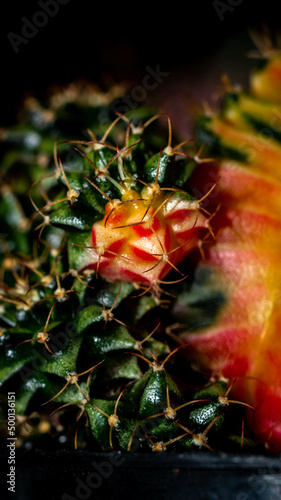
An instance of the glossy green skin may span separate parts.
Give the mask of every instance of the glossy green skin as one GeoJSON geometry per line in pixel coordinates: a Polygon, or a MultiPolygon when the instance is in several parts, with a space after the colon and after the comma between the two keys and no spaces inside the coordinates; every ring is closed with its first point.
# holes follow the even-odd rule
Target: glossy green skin
{"type": "MultiPolygon", "coordinates": [[[[103,218],[107,197],[118,197],[114,184],[97,176],[92,167],[93,161],[99,170],[112,159],[115,153],[110,149],[101,149],[86,157],[72,150],[73,145],[62,139],[79,139],[85,141],[83,134],[77,135],[79,120],[75,120],[77,130],[72,129],[74,115],[80,117],[84,125],[94,130],[99,129],[100,108],[64,104],[60,110],[53,110],[53,121],[45,120],[46,114],[36,106],[28,115],[27,121],[8,132],[3,143],[3,178],[7,187],[0,203],[2,222],[2,240],[10,243],[1,247],[1,276],[5,284],[2,291],[3,306],[0,313],[1,329],[0,377],[4,396],[11,387],[16,393],[16,414],[24,418],[36,414],[39,420],[26,435],[18,427],[18,438],[22,445],[35,440],[37,446],[45,446],[45,436],[52,435],[55,448],[66,437],[67,446],[86,446],[94,449],[149,450],[159,451],[181,449],[238,449],[241,442],[241,409],[221,404],[219,397],[227,392],[227,382],[211,382],[187,366],[175,341],[166,335],[166,328],[175,321],[172,291],[185,300],[186,285],[176,272],[171,274],[172,285],[162,285],[160,290],[137,290],[134,283],[110,283],[94,273],[80,275],[78,271],[93,224],[103,218]],[[59,128],[61,139],[59,153],[71,188],[80,192],[75,203],[60,200],[65,197],[67,190],[65,176],[57,174],[53,157],[53,148],[59,128]],[[43,208],[46,203],[42,190],[53,203],[47,213],[43,208]],[[96,183],[105,196],[86,181],[86,177],[96,183]],[[108,310],[115,314],[107,316],[108,310]]],[[[154,180],[161,146],[167,139],[153,126],[148,144],[140,141],[133,149],[133,157],[126,162],[126,170],[146,182],[154,180]]],[[[161,186],[183,189],[196,163],[186,158],[174,159],[166,156],[160,166],[158,180],[161,186]]],[[[116,145],[116,137],[125,132],[127,125],[120,120],[106,140],[116,145]]],[[[154,114],[150,110],[138,110],[136,120],[145,120],[154,114]]],[[[116,177],[118,168],[115,160],[110,167],[110,174],[116,177]]],[[[134,145],[140,137],[131,133],[129,142],[134,145]]],[[[107,129],[108,124],[100,128],[100,137],[107,129]]],[[[106,105],[103,112],[112,120],[106,105]]]]}

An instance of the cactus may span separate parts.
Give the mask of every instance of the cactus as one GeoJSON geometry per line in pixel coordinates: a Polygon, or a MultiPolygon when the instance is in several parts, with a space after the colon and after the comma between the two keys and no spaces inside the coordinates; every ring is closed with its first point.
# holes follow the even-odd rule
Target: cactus
{"type": "Polygon", "coordinates": [[[202,115],[197,119],[195,143],[174,139],[169,113],[143,107],[122,115],[114,112],[114,99],[123,91],[118,87],[105,94],[96,88],[71,87],[54,93],[48,103],[29,97],[16,126],[1,129],[2,163],[1,186],[1,351],[0,374],[4,420],[9,402],[6,395],[11,391],[15,396],[17,446],[51,446],[130,451],[200,450],[217,451],[265,450],[280,451],[280,381],[278,373],[279,347],[277,337],[279,278],[278,268],[279,232],[279,174],[276,166],[280,156],[278,81],[276,76],[271,101],[268,89],[273,73],[278,75],[279,58],[274,56],[253,73],[249,91],[232,89],[224,97],[221,112],[202,115]]]}
{"type": "Polygon", "coordinates": [[[202,207],[214,187],[200,199],[193,197],[187,189],[187,183],[198,162],[197,155],[190,152],[190,144],[184,143],[174,145],[170,115],[143,108],[122,116],[111,112],[114,92],[104,94],[94,88],[88,88],[81,97],[81,89],[71,88],[53,95],[48,104],[29,98],[17,125],[2,130],[1,329],[1,359],[0,372],[3,400],[7,404],[7,393],[13,391],[15,396],[17,446],[57,446],[106,450],[149,450],[236,449],[259,446],[251,434],[244,431],[243,418],[246,402],[233,400],[229,395],[234,381],[216,381],[191,369],[183,354],[188,347],[179,345],[173,333],[172,305],[178,295],[185,294],[185,285],[201,253],[204,240],[212,235],[212,215],[202,207]]]}
{"type": "MultiPolygon", "coordinates": [[[[279,325],[280,319],[280,274],[279,269],[280,247],[280,176],[279,167],[281,159],[280,134],[280,93],[281,87],[280,78],[281,60],[279,51],[271,50],[269,54],[260,54],[261,61],[251,74],[248,91],[231,85],[224,94],[219,113],[200,116],[197,122],[197,141],[204,141],[207,154],[216,158],[212,165],[201,165],[200,177],[218,182],[215,197],[208,199],[208,210],[219,205],[216,217],[212,220],[216,243],[205,249],[205,261],[200,263],[193,286],[203,286],[206,275],[211,286],[222,292],[224,301],[220,303],[208,324],[197,325],[197,332],[180,331],[183,341],[189,343],[190,349],[186,351],[198,369],[218,377],[237,378],[237,382],[233,387],[233,397],[242,398],[255,408],[255,412],[249,411],[246,418],[247,424],[269,451],[278,452],[281,448],[280,414],[281,409],[280,356],[279,325]]],[[[182,315],[182,321],[191,314],[193,305],[187,297],[185,311],[182,315]]],[[[200,178],[196,174],[192,182],[200,189],[200,178]]],[[[183,302],[180,296],[176,308],[183,311],[183,302]]],[[[201,312],[204,318],[206,309],[202,308],[201,312]]]]}

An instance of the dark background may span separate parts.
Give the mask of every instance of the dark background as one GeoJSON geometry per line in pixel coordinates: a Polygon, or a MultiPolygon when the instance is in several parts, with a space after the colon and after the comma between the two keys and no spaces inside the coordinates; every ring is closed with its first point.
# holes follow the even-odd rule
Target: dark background
{"type": "Polygon", "coordinates": [[[169,73],[169,82],[156,90],[150,97],[157,102],[162,99],[165,105],[174,95],[176,99],[189,86],[195,87],[207,79],[208,70],[211,78],[212,64],[217,65],[217,53],[229,71],[244,57],[244,44],[252,46],[252,42],[248,38],[248,28],[252,26],[260,27],[265,24],[275,31],[279,28],[278,2],[269,1],[235,0],[204,0],[166,3],[136,2],[130,4],[86,1],[82,0],[70,0],[64,5],[60,5],[58,13],[49,19],[46,25],[38,29],[38,33],[29,39],[27,43],[19,43],[17,54],[8,37],[9,32],[22,37],[23,16],[32,22],[33,16],[41,10],[40,2],[31,0],[27,3],[5,5],[2,10],[1,72],[2,124],[11,120],[18,108],[22,99],[27,92],[43,94],[50,85],[56,83],[68,83],[80,77],[86,77],[106,88],[112,83],[127,81],[131,85],[141,84],[146,73],[145,67],[158,67],[169,73]],[[221,18],[216,10],[224,4],[228,6],[221,18]],[[229,47],[229,42],[231,47],[223,53],[224,47],[229,47]]]}

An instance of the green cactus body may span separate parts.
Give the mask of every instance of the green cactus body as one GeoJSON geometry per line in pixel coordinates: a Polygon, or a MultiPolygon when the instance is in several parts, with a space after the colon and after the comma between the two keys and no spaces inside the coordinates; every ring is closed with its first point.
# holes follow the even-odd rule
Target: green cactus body
{"type": "MultiPolygon", "coordinates": [[[[103,95],[95,89],[88,89],[87,95],[69,89],[54,96],[48,106],[30,99],[23,120],[13,129],[7,129],[2,133],[1,272],[1,337],[0,376],[4,400],[8,390],[15,390],[18,442],[22,446],[45,446],[51,435],[55,446],[87,447],[97,450],[146,450],[237,449],[246,438],[241,431],[243,405],[228,405],[228,392],[231,384],[226,382],[215,383],[193,370],[184,359],[183,352],[187,347],[179,346],[171,327],[175,309],[170,309],[176,298],[184,301],[194,265],[206,238],[212,238],[211,215],[202,208],[202,201],[191,196],[186,187],[191,174],[196,167],[196,156],[185,151],[185,144],[173,147],[170,120],[149,109],[136,110],[123,117],[114,115],[110,111],[114,93],[103,95]],[[168,137],[158,124],[163,118],[168,124],[168,137]]],[[[203,300],[225,303],[224,292],[214,285],[203,300]]],[[[201,302],[195,293],[193,301],[201,302]]],[[[206,315],[204,321],[212,321],[206,315]]]]}

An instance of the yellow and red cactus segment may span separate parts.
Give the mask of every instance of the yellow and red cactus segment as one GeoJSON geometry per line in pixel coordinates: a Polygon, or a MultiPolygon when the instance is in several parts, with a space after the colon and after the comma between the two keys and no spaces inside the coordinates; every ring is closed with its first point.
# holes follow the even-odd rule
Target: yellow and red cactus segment
{"type": "Polygon", "coordinates": [[[176,192],[167,195],[164,191],[147,199],[141,197],[137,192],[130,190],[125,193],[121,200],[114,200],[106,204],[104,218],[93,225],[91,239],[92,250],[88,248],[84,267],[91,267],[96,269],[97,274],[109,281],[132,281],[140,283],[152,283],[157,280],[161,280],[174,268],[182,275],[177,266],[193,249],[199,246],[200,240],[200,230],[208,228],[208,221],[205,215],[200,212],[188,198],[176,192]]]}
{"type": "MultiPolygon", "coordinates": [[[[256,135],[253,129],[249,131],[222,121],[214,119],[214,130],[223,141],[239,152],[245,143],[255,154],[245,162],[229,159],[223,159],[217,163],[200,165],[200,175],[195,172],[193,181],[196,188],[202,177],[207,182],[210,175],[211,180],[218,179],[215,202],[220,204],[220,208],[212,224],[216,242],[211,245],[205,255],[206,259],[200,265],[214,275],[226,298],[225,304],[221,307],[212,325],[196,332],[185,332],[182,336],[189,346],[188,354],[198,368],[210,374],[220,374],[227,378],[237,378],[232,390],[234,396],[238,399],[243,400],[255,408],[247,410],[248,426],[260,440],[272,451],[281,452],[281,344],[280,340],[281,322],[280,298],[281,286],[280,258],[281,252],[281,184],[280,179],[281,151],[280,144],[275,140],[256,135]]],[[[272,70],[276,67],[276,77],[273,83],[273,99],[277,83],[281,91],[280,62],[274,60],[265,67],[265,73],[259,75],[261,79],[259,95],[267,95],[264,86],[272,81],[272,70]]]]}
{"type": "Polygon", "coordinates": [[[281,347],[280,340],[281,314],[279,305],[281,279],[280,266],[281,244],[281,222],[278,216],[280,205],[281,186],[272,185],[271,196],[266,197],[266,193],[270,194],[270,186],[262,178],[258,179],[255,173],[250,173],[247,167],[233,163],[222,162],[216,171],[220,179],[216,202],[220,201],[221,208],[212,224],[216,240],[205,254],[206,259],[201,265],[214,273],[216,281],[227,298],[212,326],[195,333],[186,333],[182,336],[189,346],[188,353],[191,359],[196,362],[199,368],[210,373],[216,373],[230,379],[238,377],[232,390],[235,397],[255,407],[255,411],[248,409],[248,420],[249,426],[262,442],[267,443],[271,450],[281,451],[281,347]],[[241,193],[252,191],[253,195],[249,203],[248,196],[240,198],[241,193]]]}
{"type": "Polygon", "coordinates": [[[281,97],[280,93],[281,83],[281,59],[279,54],[276,54],[275,56],[268,58],[267,62],[263,65],[261,69],[257,68],[253,73],[251,77],[251,88],[253,95],[266,100],[271,101],[275,103],[281,103],[281,97]]]}

